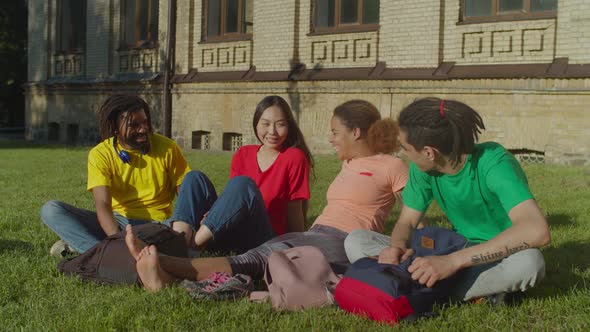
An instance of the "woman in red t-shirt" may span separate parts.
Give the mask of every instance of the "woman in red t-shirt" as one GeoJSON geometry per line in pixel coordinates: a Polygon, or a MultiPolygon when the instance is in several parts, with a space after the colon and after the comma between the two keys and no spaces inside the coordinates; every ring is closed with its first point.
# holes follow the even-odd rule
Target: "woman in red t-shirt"
{"type": "Polygon", "coordinates": [[[303,232],[305,225],[305,208],[310,197],[309,182],[309,173],[313,163],[313,159],[287,102],[279,96],[267,96],[258,103],[253,118],[253,127],[257,138],[261,144],[243,146],[234,155],[231,165],[230,178],[222,194],[218,197],[210,180],[202,172],[192,171],[185,178],[181,186],[173,220],[188,223],[194,232],[194,245],[198,248],[221,252],[231,251],[240,253],[255,247],[276,236],[289,232],[303,232]]]}

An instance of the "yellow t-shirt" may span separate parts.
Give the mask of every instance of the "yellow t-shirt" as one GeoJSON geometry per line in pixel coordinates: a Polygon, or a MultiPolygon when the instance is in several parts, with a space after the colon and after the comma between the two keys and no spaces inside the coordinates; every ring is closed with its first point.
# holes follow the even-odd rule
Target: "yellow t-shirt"
{"type": "MultiPolygon", "coordinates": [[[[180,185],[185,175],[190,169],[179,147],[172,139],[156,134],[149,135],[150,143],[150,152],[144,155],[140,151],[126,150],[131,157],[131,163],[123,163],[113,148],[113,137],[105,140],[89,151],[88,162],[88,178],[87,191],[99,186],[108,186],[112,197],[112,207],[114,211],[130,219],[164,221],[172,215],[172,202],[176,193],[176,187],[180,185]]],[[[119,152],[123,149],[119,144],[119,152]]]]}

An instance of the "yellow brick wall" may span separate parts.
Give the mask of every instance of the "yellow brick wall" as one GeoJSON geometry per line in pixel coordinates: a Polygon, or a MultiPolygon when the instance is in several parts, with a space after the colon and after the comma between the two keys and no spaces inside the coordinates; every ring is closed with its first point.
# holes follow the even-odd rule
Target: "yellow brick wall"
{"type": "Polygon", "coordinates": [[[110,9],[110,0],[95,0],[93,1],[87,1],[87,33],[86,68],[86,75],[99,78],[107,77],[109,74],[109,52],[112,50],[109,43],[111,34],[110,27],[111,20],[110,9]]]}
{"type": "Polygon", "coordinates": [[[253,45],[253,63],[256,67],[256,71],[289,71],[294,58],[295,44],[295,0],[257,0],[253,2],[254,8],[253,45]]]}
{"type": "Polygon", "coordinates": [[[194,68],[194,45],[199,40],[194,38],[201,35],[194,29],[200,29],[200,25],[197,25],[194,18],[195,12],[195,0],[188,0],[186,1],[177,1],[177,13],[176,38],[176,42],[175,46],[176,50],[176,71],[180,73],[187,73],[192,68],[194,68]]]}
{"type": "MultiPolygon", "coordinates": [[[[289,71],[293,59],[297,58],[308,67],[337,68],[371,67],[384,60],[389,68],[436,68],[440,61],[452,61],[462,65],[550,63],[557,57],[569,57],[569,64],[590,64],[590,2],[583,0],[559,1],[558,19],[548,19],[465,24],[459,22],[460,0],[434,2],[425,0],[407,1],[395,0],[381,1],[379,31],[317,35],[310,32],[312,0],[253,0],[253,40],[217,43],[202,43],[202,0],[177,1],[176,73],[187,73],[192,67],[204,72],[245,71],[254,65],[257,72],[289,71]],[[440,33],[441,2],[444,6],[442,27],[444,34],[440,33]]],[[[590,113],[586,112],[590,101],[590,79],[457,79],[447,80],[342,81],[209,83],[176,83],[173,90],[172,134],[184,148],[190,148],[192,132],[198,130],[211,131],[211,149],[221,150],[223,132],[242,133],[244,145],[257,142],[251,127],[251,118],[258,100],[269,94],[279,94],[291,103],[309,144],[315,153],[331,153],[331,148],[327,140],[329,121],[333,107],[351,98],[363,98],[375,103],[383,115],[396,116],[401,108],[416,98],[433,95],[467,102],[483,115],[487,128],[483,140],[497,140],[508,148],[519,149],[524,148],[544,152],[548,162],[590,164],[590,113]]],[[[48,16],[48,8],[55,10],[56,0],[29,0],[28,78],[32,84],[27,88],[26,109],[27,139],[47,138],[47,123],[56,122],[63,128],[70,123],[79,123],[83,140],[91,141],[96,128],[95,112],[107,94],[117,90],[143,95],[154,109],[154,122],[157,129],[161,127],[161,87],[156,83],[140,85],[72,85],[64,87],[44,84],[48,78],[66,80],[70,76],[90,80],[112,79],[123,73],[156,73],[161,72],[166,41],[167,1],[160,1],[158,48],[149,50],[118,51],[120,32],[120,0],[88,1],[87,50],[82,56],[57,56],[52,53],[55,37],[55,24],[48,16]],[[63,66],[83,62],[79,72],[56,74],[56,66],[60,60],[63,66]]]]}
{"type": "Polygon", "coordinates": [[[438,66],[439,22],[440,5],[438,1],[420,0],[409,1],[399,0],[392,0],[388,1],[380,1],[379,57],[379,61],[384,61],[387,65],[404,68],[429,67],[434,67],[438,66]]]}
{"type": "Polygon", "coordinates": [[[374,103],[384,116],[396,117],[402,108],[417,98],[432,96],[459,100],[473,107],[482,115],[487,128],[481,140],[495,140],[511,149],[529,149],[546,153],[548,162],[590,164],[590,146],[580,142],[590,142],[590,115],[585,109],[590,100],[590,92],[587,88],[590,80],[547,80],[540,82],[533,80],[458,80],[442,82],[414,81],[398,81],[300,82],[296,90],[292,90],[286,82],[266,83],[243,83],[221,84],[217,83],[185,84],[175,90],[173,121],[173,135],[183,147],[190,148],[192,131],[202,130],[211,132],[212,149],[221,149],[221,139],[223,132],[237,132],[243,134],[244,145],[256,142],[251,126],[251,120],[256,104],[265,94],[279,94],[292,104],[295,99],[299,101],[296,117],[307,140],[315,153],[332,153],[328,142],[329,122],[334,107],[341,103],[354,98],[362,98],[374,103]],[[531,88],[540,84],[553,91],[542,92],[531,88]]]}
{"type": "Polygon", "coordinates": [[[557,52],[556,56],[561,57],[569,57],[570,63],[577,64],[586,63],[590,62],[590,1],[584,0],[568,0],[566,1],[558,1],[557,40],[557,52]]]}

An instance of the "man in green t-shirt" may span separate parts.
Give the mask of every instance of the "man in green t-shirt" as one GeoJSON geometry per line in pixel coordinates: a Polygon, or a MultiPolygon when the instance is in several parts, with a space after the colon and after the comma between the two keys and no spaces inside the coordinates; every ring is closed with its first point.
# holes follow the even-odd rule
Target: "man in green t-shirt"
{"type": "Polygon", "coordinates": [[[478,135],[484,127],[481,117],[470,107],[460,102],[435,98],[424,98],[411,103],[399,115],[400,134],[399,138],[403,153],[411,162],[408,182],[403,192],[403,208],[390,237],[364,230],[355,231],[344,241],[348,257],[353,262],[362,257],[378,255],[381,263],[399,264],[413,254],[413,250],[407,247],[411,235],[434,199],[447,216],[455,231],[467,238],[470,244],[463,249],[448,255],[416,258],[408,269],[413,279],[429,287],[461,271],[461,277],[455,289],[456,296],[465,300],[480,297],[525,290],[535,285],[544,277],[545,263],[542,254],[537,248],[550,243],[550,235],[547,222],[530,191],[526,177],[520,165],[510,153],[500,145],[492,142],[476,144],[478,135]]]}

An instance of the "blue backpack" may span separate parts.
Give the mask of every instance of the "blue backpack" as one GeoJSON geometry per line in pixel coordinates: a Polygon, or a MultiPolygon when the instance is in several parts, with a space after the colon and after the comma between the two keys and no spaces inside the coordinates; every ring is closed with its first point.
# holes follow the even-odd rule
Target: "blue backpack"
{"type": "Polygon", "coordinates": [[[446,255],[463,248],[467,242],[464,237],[450,230],[438,227],[429,226],[415,231],[411,240],[411,248],[415,250],[415,255],[398,265],[386,264],[380,264],[373,258],[363,258],[352,264],[334,290],[335,299],[340,308],[357,315],[363,316],[373,320],[394,324],[402,319],[410,317],[418,317],[431,314],[434,304],[449,301],[453,284],[459,276],[459,272],[450,278],[438,281],[431,289],[413,280],[407,269],[416,257],[439,255],[446,255]]]}

